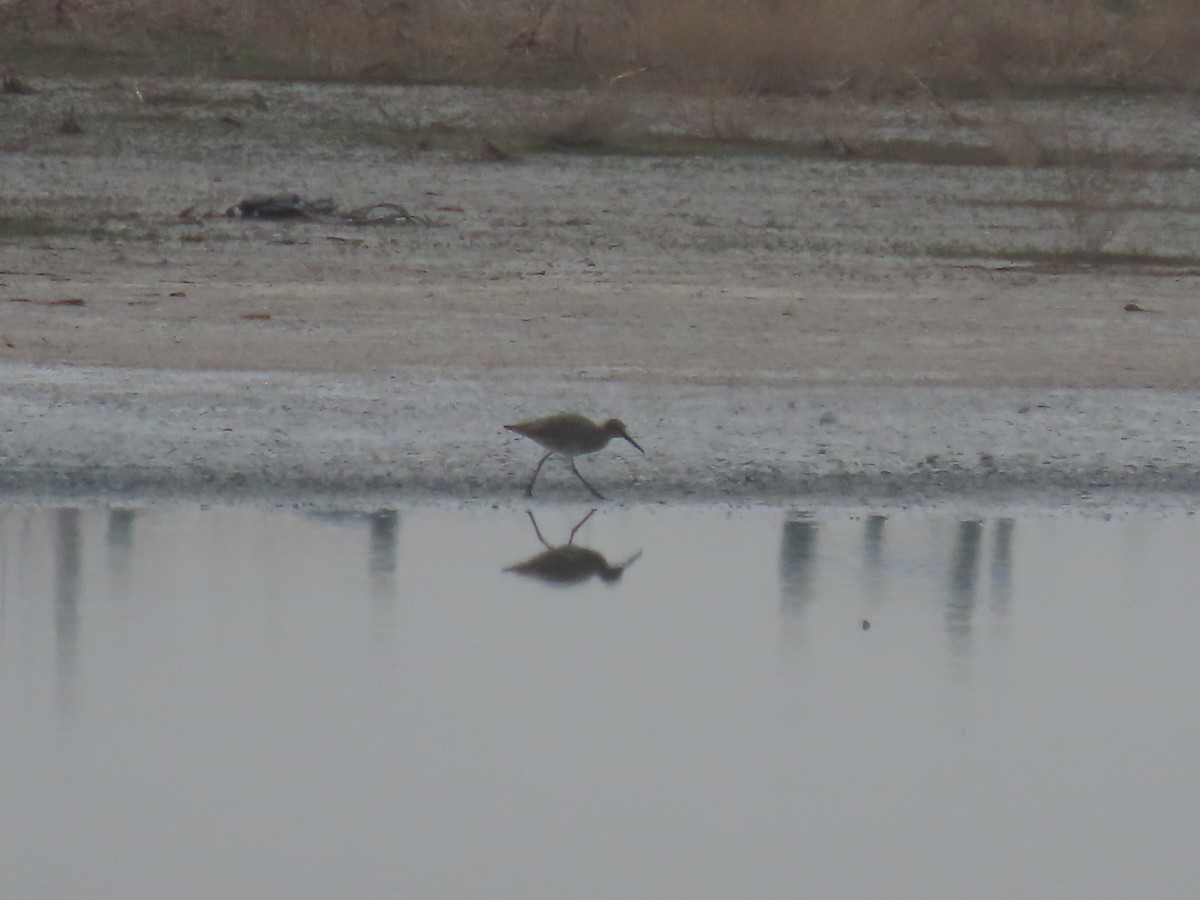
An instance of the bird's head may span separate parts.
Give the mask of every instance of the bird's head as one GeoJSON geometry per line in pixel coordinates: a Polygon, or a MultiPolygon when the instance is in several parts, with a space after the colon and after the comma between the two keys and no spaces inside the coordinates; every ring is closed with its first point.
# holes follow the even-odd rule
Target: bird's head
{"type": "Polygon", "coordinates": [[[605,422],[603,427],[605,431],[614,437],[620,437],[627,441],[642,453],[645,453],[642,447],[630,436],[624,423],[617,419],[610,419],[605,422]]]}

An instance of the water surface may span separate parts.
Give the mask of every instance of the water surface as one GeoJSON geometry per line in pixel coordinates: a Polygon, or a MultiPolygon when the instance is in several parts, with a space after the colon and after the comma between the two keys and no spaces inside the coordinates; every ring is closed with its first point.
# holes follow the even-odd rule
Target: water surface
{"type": "Polygon", "coordinates": [[[937,897],[1191,897],[1200,881],[1200,720],[1196,708],[1200,522],[1189,516],[962,518],[905,514],[885,518],[747,510],[602,507],[570,535],[589,508],[537,509],[538,534],[524,511],[423,508],[370,514],[318,515],[244,508],[0,510],[0,875],[6,896],[27,898],[306,897],[520,898],[937,897]]]}

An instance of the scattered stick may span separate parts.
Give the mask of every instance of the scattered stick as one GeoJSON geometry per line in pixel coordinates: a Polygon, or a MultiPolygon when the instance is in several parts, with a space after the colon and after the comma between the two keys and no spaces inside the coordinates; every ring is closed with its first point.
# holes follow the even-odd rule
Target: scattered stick
{"type": "MultiPolygon", "coordinates": [[[[244,199],[226,210],[225,217],[276,219],[305,219],[313,221],[329,221],[335,214],[338,205],[331,199],[309,200],[294,194],[282,195],[255,195],[244,199]]],[[[337,217],[341,222],[356,225],[430,224],[428,220],[412,214],[398,203],[383,202],[362,207],[345,213],[337,217]]],[[[194,211],[190,208],[180,213],[181,217],[194,211]]]]}
{"type": "Polygon", "coordinates": [[[74,306],[81,307],[86,306],[86,301],[82,298],[72,297],[53,300],[41,299],[37,299],[26,297],[12,297],[8,298],[9,302],[48,306],[74,306]]]}
{"type": "Polygon", "coordinates": [[[337,203],[330,199],[307,200],[296,194],[286,195],[253,195],[242,200],[225,211],[226,217],[267,218],[273,219],[300,218],[318,220],[335,212],[337,203]]]}

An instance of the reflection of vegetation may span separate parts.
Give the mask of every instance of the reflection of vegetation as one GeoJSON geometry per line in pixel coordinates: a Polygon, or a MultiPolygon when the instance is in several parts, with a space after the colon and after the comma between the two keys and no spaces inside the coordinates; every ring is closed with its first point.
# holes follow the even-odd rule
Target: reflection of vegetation
{"type": "Polygon", "coordinates": [[[1012,589],[1013,549],[1015,530],[1015,521],[1010,518],[1002,518],[995,521],[993,536],[993,550],[990,570],[993,594],[998,602],[1007,603],[1011,598],[1012,589]]]}
{"type": "Polygon", "coordinates": [[[955,543],[950,572],[950,581],[945,614],[947,632],[952,642],[962,651],[966,650],[966,643],[970,636],[972,620],[977,600],[977,583],[982,551],[982,538],[984,522],[972,519],[959,522],[955,534],[955,543]]]}
{"type": "Polygon", "coordinates": [[[818,523],[808,517],[807,513],[795,511],[788,515],[783,527],[779,567],[784,606],[785,610],[798,611],[812,598],[813,582],[813,570],[817,557],[818,523]]]}

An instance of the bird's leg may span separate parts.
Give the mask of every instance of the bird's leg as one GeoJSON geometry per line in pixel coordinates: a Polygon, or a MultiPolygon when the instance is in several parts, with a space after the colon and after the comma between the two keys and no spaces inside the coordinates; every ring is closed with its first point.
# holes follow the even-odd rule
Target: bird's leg
{"type": "Polygon", "coordinates": [[[574,473],[596,498],[603,500],[607,499],[597,491],[578,471],[575,465],[573,458],[569,459],[570,468],[574,473]]]}
{"type": "Polygon", "coordinates": [[[589,513],[572,528],[569,536],[568,545],[572,544],[576,533],[594,514],[598,510],[594,508],[589,511],[589,513]]]}
{"type": "Polygon", "coordinates": [[[545,454],[541,459],[535,468],[534,472],[526,488],[526,496],[531,498],[533,494],[533,488],[537,477],[543,465],[550,456],[553,455],[554,450],[545,454]]]}
{"type": "Polygon", "coordinates": [[[547,549],[554,549],[544,538],[539,528],[535,518],[531,510],[527,510],[527,514],[532,524],[538,539],[547,549]]]}

